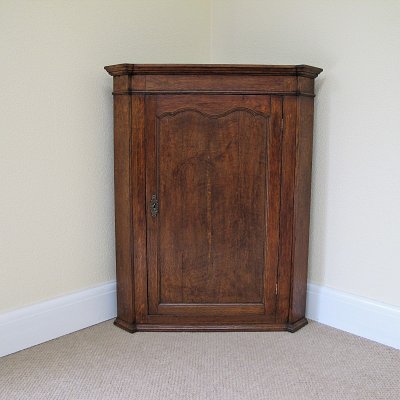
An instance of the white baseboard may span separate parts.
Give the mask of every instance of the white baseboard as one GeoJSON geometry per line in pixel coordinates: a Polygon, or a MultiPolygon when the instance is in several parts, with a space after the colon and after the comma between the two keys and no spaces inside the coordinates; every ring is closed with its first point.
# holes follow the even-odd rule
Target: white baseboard
{"type": "MultiPolygon", "coordinates": [[[[4,356],[67,334],[116,317],[116,285],[115,281],[95,287],[13,311],[0,315],[0,356],[4,356]]],[[[377,302],[311,283],[309,283],[307,294],[307,318],[357,335],[384,344],[400,349],[400,308],[377,302]]]]}
{"type": "Polygon", "coordinates": [[[356,335],[390,346],[395,348],[400,349],[400,308],[357,296],[348,294],[334,289],[309,283],[307,293],[307,309],[306,314],[307,318],[356,335]]]}
{"type": "Polygon", "coordinates": [[[116,317],[116,285],[115,281],[57,298],[26,307],[0,315],[0,356],[7,355],[90,326],[116,317]]]}

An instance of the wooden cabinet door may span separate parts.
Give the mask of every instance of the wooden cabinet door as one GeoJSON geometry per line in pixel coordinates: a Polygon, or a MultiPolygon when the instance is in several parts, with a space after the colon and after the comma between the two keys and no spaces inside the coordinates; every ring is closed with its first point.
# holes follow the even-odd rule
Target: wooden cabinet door
{"type": "Polygon", "coordinates": [[[280,97],[260,95],[228,95],[180,94],[176,95],[147,95],[145,100],[147,236],[148,300],[148,322],[184,321],[224,323],[229,322],[275,322],[279,228],[282,102],[280,97]]]}

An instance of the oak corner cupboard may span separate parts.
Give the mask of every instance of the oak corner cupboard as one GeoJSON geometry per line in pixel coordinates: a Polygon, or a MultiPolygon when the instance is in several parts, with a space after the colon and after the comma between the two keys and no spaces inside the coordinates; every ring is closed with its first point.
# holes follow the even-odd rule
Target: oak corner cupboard
{"type": "Polygon", "coordinates": [[[104,67],[113,78],[114,113],[117,302],[118,308],[116,325],[128,331],[254,331],[287,330],[293,332],[307,324],[305,313],[309,224],[314,90],[314,80],[322,70],[312,66],[224,65],[154,65],[120,64],[104,67]]]}

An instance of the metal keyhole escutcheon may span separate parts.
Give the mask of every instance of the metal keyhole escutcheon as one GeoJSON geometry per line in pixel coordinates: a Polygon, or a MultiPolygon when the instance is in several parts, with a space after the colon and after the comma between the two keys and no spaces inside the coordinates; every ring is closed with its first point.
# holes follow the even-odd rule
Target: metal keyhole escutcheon
{"type": "Polygon", "coordinates": [[[151,198],[150,205],[151,216],[156,217],[158,213],[159,209],[158,200],[156,194],[153,194],[151,198]]]}

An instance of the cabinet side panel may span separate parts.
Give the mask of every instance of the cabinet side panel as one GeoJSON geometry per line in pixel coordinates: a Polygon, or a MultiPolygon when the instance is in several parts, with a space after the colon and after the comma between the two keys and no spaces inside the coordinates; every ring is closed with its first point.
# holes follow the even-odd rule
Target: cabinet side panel
{"type": "Polygon", "coordinates": [[[293,253],[292,294],[289,322],[293,323],[305,316],[308,260],[309,230],[310,214],[311,182],[311,175],[313,132],[313,99],[306,97],[298,97],[298,109],[296,143],[296,159],[295,182],[294,205],[294,219],[293,234],[294,232],[293,253]]]}
{"type": "Polygon", "coordinates": [[[283,102],[282,161],[281,196],[280,229],[280,248],[279,259],[278,282],[278,302],[276,318],[278,322],[284,323],[288,322],[290,301],[292,269],[293,220],[295,169],[297,109],[297,97],[291,96],[285,96],[283,102]]]}
{"type": "Polygon", "coordinates": [[[118,319],[125,327],[134,324],[135,320],[134,314],[133,293],[133,280],[131,239],[131,209],[130,180],[131,176],[130,165],[131,129],[131,100],[129,96],[114,96],[114,174],[115,196],[115,222],[116,244],[116,265],[117,287],[117,313],[118,319]]]}
{"type": "Polygon", "coordinates": [[[131,117],[132,134],[131,159],[131,168],[132,172],[131,181],[132,217],[133,247],[133,255],[135,299],[136,315],[136,322],[141,323],[147,314],[147,265],[146,234],[146,186],[145,181],[146,177],[145,168],[145,97],[142,95],[136,95],[131,97],[132,106],[131,117]]]}

